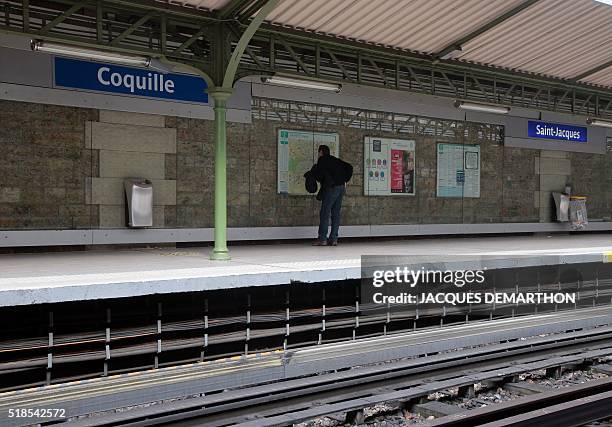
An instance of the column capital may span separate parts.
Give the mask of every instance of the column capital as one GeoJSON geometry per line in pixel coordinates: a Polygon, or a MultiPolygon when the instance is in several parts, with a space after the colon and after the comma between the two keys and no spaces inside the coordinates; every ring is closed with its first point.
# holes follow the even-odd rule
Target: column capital
{"type": "Polygon", "coordinates": [[[207,93],[212,97],[215,102],[215,104],[220,103],[224,103],[230,98],[234,91],[234,88],[215,87],[207,89],[207,93]]]}

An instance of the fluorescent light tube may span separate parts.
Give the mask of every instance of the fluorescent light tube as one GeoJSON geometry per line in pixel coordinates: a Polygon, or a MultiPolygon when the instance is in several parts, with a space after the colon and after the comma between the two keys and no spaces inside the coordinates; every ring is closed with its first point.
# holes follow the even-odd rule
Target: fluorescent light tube
{"type": "Polygon", "coordinates": [[[332,91],[337,93],[341,91],[343,85],[337,84],[333,84],[315,81],[307,80],[302,80],[276,76],[271,77],[266,77],[262,78],[262,82],[270,84],[274,84],[302,88],[319,90],[332,91]]]}
{"type": "Polygon", "coordinates": [[[151,63],[151,58],[138,56],[120,54],[93,49],[90,49],[67,45],[42,41],[36,41],[32,40],[31,45],[31,49],[35,51],[81,58],[105,61],[121,64],[129,65],[149,67],[151,63]]]}
{"type": "Polygon", "coordinates": [[[510,111],[510,107],[504,106],[493,105],[476,103],[456,100],[454,104],[456,108],[467,110],[500,114],[508,114],[510,111]]]}
{"type": "Polygon", "coordinates": [[[587,118],[586,122],[590,125],[595,126],[605,127],[612,128],[612,121],[599,119],[593,118],[587,118]]]}
{"type": "Polygon", "coordinates": [[[160,60],[156,58],[151,58],[148,67],[157,71],[163,74],[171,73],[174,69],[174,65],[169,63],[163,62],[160,60]]]}

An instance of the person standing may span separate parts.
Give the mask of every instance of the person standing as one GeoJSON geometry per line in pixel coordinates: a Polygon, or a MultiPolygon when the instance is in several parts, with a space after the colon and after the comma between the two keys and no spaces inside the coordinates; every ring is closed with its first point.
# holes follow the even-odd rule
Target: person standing
{"type": "Polygon", "coordinates": [[[353,171],[352,165],[330,154],[330,148],[326,145],[320,145],[318,149],[318,160],[311,170],[311,171],[322,186],[316,199],[321,200],[320,217],[320,221],[317,240],[312,244],[316,246],[337,246],[340,221],[340,215],[342,202],[346,189],[346,183],[351,179],[353,171]],[[328,231],[330,218],[331,216],[331,231],[328,237],[328,231]]]}

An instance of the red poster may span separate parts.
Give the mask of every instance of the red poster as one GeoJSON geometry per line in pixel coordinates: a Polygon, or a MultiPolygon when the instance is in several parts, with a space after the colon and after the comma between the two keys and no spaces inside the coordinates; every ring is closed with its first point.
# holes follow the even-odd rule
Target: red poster
{"type": "Polygon", "coordinates": [[[404,157],[404,151],[400,150],[396,150],[392,149],[391,152],[391,193],[403,193],[404,157]]]}

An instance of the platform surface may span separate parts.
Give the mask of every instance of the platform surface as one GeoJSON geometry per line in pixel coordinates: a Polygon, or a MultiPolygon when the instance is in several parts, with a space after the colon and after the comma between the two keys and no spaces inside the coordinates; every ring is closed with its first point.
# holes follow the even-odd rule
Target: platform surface
{"type": "Polygon", "coordinates": [[[345,242],[336,247],[311,247],[310,242],[287,244],[265,244],[236,246],[230,247],[231,261],[209,261],[210,247],[175,249],[166,248],[111,250],[0,255],[0,306],[5,306],[124,297],[162,293],[172,293],[252,286],[280,285],[296,282],[315,282],[361,278],[361,255],[490,255],[510,259],[519,256],[528,256],[536,264],[541,257],[550,255],[567,256],[582,255],[581,262],[601,261],[609,252],[612,259],[612,234],[501,236],[465,238],[442,238],[405,240],[345,242]]]}

